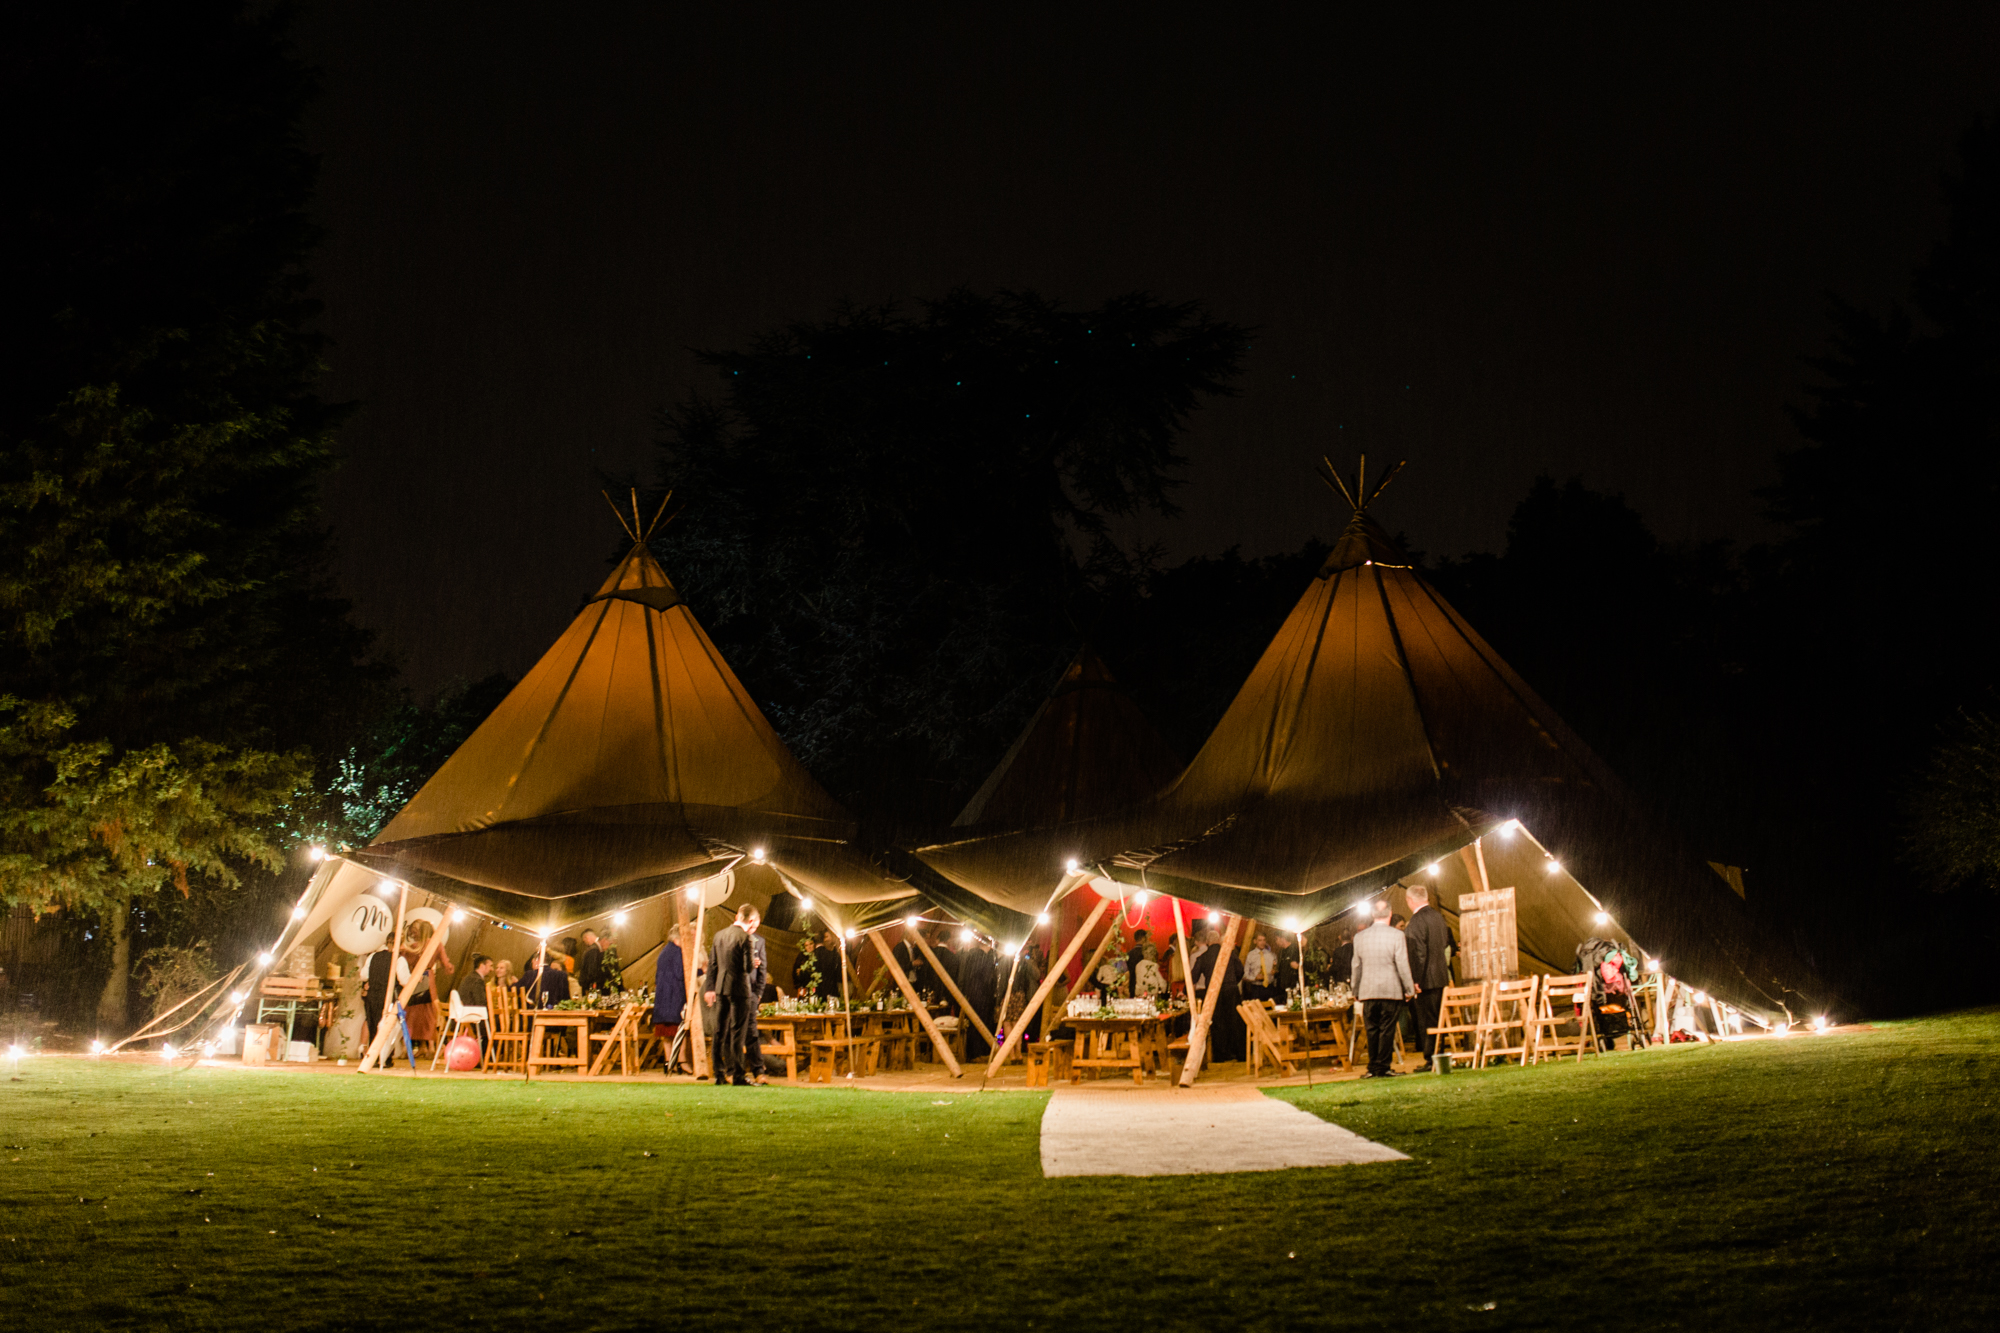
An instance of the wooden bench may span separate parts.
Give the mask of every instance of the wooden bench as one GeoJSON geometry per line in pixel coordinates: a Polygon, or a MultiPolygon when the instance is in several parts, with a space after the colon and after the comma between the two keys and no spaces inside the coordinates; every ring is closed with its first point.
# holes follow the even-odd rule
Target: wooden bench
{"type": "Polygon", "coordinates": [[[874,1033],[871,1037],[879,1043],[879,1061],[884,1070],[915,1070],[916,1034],[907,1030],[874,1033]]]}
{"type": "Polygon", "coordinates": [[[808,1077],[810,1082],[830,1083],[840,1072],[837,1066],[843,1056],[846,1060],[849,1074],[854,1077],[866,1077],[876,1072],[881,1039],[873,1037],[837,1037],[812,1040],[811,1045],[811,1064],[808,1077]]]}
{"type": "Polygon", "coordinates": [[[1047,1087],[1052,1077],[1069,1078],[1073,1047],[1070,1041],[1048,1041],[1024,1043],[1027,1087],[1047,1087]]]}

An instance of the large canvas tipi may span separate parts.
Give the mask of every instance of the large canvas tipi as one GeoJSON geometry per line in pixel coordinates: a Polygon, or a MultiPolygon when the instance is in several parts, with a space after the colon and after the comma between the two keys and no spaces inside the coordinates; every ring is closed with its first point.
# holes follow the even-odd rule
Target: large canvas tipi
{"type": "Polygon", "coordinates": [[[1664,959],[1675,975],[1756,1012],[1773,1012],[1793,990],[1818,984],[1785,951],[1759,939],[1740,901],[1708,866],[1653,820],[1595,756],[1442,598],[1366,512],[1367,498],[1354,494],[1352,520],[1192,764],[1158,796],[1126,811],[993,834],[946,838],[913,851],[937,873],[1019,912],[1039,911],[1072,858],[1091,871],[1267,921],[1319,922],[1400,880],[1463,863],[1454,853],[1480,842],[1497,859],[1508,842],[1508,878],[1519,880],[1521,934],[1558,968],[1590,934],[1615,934],[1664,959]],[[1516,876],[1510,861],[1528,847],[1535,851],[1516,876]]]}
{"type": "Polygon", "coordinates": [[[855,904],[905,896],[909,887],[886,877],[854,846],[852,820],[789,753],[643,542],[638,540],[548,653],[368,846],[346,854],[347,862],[505,920],[547,930],[712,877],[744,859],[770,866],[807,893],[830,904],[855,904]]]}

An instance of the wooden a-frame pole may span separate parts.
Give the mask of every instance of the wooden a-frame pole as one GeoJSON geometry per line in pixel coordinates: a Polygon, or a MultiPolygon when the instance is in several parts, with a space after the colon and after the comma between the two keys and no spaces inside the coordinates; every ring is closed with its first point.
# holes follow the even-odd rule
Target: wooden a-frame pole
{"type": "MultiPolygon", "coordinates": [[[[381,1056],[382,1052],[403,1025],[395,1010],[404,1009],[433,961],[446,942],[448,934],[448,919],[438,925],[413,968],[409,981],[405,983],[392,1004],[385,1004],[383,1021],[358,1067],[358,1072],[367,1072],[381,1056]]],[[[393,960],[390,975],[394,977],[393,960]]]]}
{"type": "Polygon", "coordinates": [[[1187,937],[1187,928],[1183,918],[1180,901],[1177,896],[1170,895],[1182,968],[1183,984],[1190,1011],[1193,1007],[1193,988],[1191,958],[1187,937]]]}
{"type": "Polygon", "coordinates": [[[908,977],[894,958],[891,950],[884,940],[879,927],[866,932],[885,962],[888,972],[910,1004],[943,1063],[954,1078],[962,1076],[963,1071],[952,1052],[942,1032],[938,1027],[908,977]]]}
{"type": "Polygon", "coordinates": [[[989,1047],[998,1047],[999,1040],[988,1026],[976,1013],[957,985],[950,971],[942,965],[920,930],[909,930],[908,937],[914,940],[963,1014],[984,1036],[989,1047]]]}
{"type": "Polygon", "coordinates": [[[705,976],[696,977],[696,970],[701,968],[704,958],[702,946],[706,912],[705,894],[699,881],[695,886],[692,917],[693,927],[693,952],[687,974],[694,983],[690,990],[689,1020],[691,1052],[695,1078],[702,1079],[710,1077],[711,1069],[704,1027],[704,997],[708,986],[713,984],[714,978],[705,976]]]}
{"type": "MultiPolygon", "coordinates": [[[[1191,1024],[1188,1051],[1180,1082],[1181,1087],[1192,1086],[1206,1057],[1213,1020],[1237,933],[1243,918],[1232,915],[1227,926],[1202,1006],[1191,1024]]],[[[1193,980],[1190,972],[1189,985],[1192,990],[1193,980]]]]}
{"type": "MultiPolygon", "coordinates": [[[[1071,940],[1060,959],[1052,966],[1035,993],[1023,1009],[1024,1014],[1039,1007],[1047,997],[1059,976],[1065,971],[1077,952],[1083,940],[1101,919],[1114,900],[1108,897],[1101,897],[1098,904],[1071,940]]],[[[1000,1071],[1027,1029],[1028,1024],[1022,1021],[1010,1029],[994,1054],[988,1066],[986,1077],[991,1078],[1000,1071]]]]}

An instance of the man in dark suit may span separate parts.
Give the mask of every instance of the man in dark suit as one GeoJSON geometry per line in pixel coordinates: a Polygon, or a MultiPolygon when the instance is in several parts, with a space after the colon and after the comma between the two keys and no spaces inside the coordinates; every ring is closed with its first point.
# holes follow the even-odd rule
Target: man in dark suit
{"type": "Polygon", "coordinates": [[[707,999],[718,1006],[713,1069],[716,1085],[749,1086],[745,1070],[745,1045],[755,1014],[755,998],[751,987],[757,964],[751,938],[760,917],[755,908],[746,905],[738,909],[736,922],[717,933],[710,950],[707,999]]]}
{"type": "Polygon", "coordinates": [[[761,1047],[761,1038],[757,1023],[757,1012],[770,988],[767,943],[758,931],[760,920],[754,913],[745,924],[750,937],[753,959],[750,987],[751,998],[745,1036],[745,1066],[752,1080],[757,1086],[767,1086],[769,1081],[761,1047]]]}
{"type": "Polygon", "coordinates": [[[1449,953],[1453,942],[1449,928],[1440,912],[1430,904],[1430,892],[1427,885],[1405,886],[1405,897],[1411,909],[1411,917],[1405,929],[1410,970],[1415,986],[1413,1006],[1418,1038],[1427,1067],[1435,1051],[1436,1039],[1429,1030],[1438,1025],[1444,988],[1450,984],[1449,953]]]}
{"type": "MultiPolygon", "coordinates": [[[[995,1028],[997,989],[1000,982],[996,968],[996,958],[990,940],[982,935],[976,936],[973,946],[960,955],[957,982],[969,1006],[989,1030],[995,1028]]],[[[967,1058],[977,1059],[987,1053],[987,1045],[977,1027],[968,1022],[965,1037],[967,1058]]]]}
{"type": "Polygon", "coordinates": [[[600,936],[593,928],[582,931],[582,951],[578,961],[577,979],[586,994],[604,989],[605,980],[602,963],[602,949],[600,936]]]}

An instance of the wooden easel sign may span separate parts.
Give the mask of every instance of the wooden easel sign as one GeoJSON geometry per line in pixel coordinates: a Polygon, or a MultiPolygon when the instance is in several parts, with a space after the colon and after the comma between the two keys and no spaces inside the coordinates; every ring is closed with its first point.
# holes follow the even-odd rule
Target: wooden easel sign
{"type": "Polygon", "coordinates": [[[1519,975],[1518,933],[1515,888],[1476,891],[1459,896],[1460,969],[1461,980],[1508,979],[1519,975]]]}

